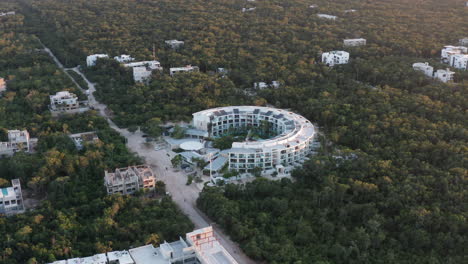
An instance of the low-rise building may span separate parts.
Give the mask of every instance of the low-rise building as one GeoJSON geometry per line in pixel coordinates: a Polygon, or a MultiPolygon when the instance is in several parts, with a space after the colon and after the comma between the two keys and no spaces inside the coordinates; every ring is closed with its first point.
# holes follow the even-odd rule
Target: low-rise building
{"type": "Polygon", "coordinates": [[[462,39],[460,39],[459,42],[461,46],[468,46],[468,37],[462,39]]]}
{"type": "Polygon", "coordinates": [[[124,64],[125,67],[130,67],[133,69],[133,73],[134,81],[137,82],[144,82],[148,81],[151,77],[153,71],[158,70],[162,71],[163,69],[159,61],[153,60],[151,61],[145,61],[135,62],[124,64]]]}
{"type": "Polygon", "coordinates": [[[131,194],[141,189],[154,189],[156,182],[156,178],[154,173],[150,167],[146,165],[140,165],[138,166],[132,166],[124,168],[118,168],[112,173],[105,171],[105,175],[104,179],[105,185],[107,189],[108,194],[120,193],[121,194],[131,194]]]}
{"type": "Polygon", "coordinates": [[[257,90],[261,90],[269,88],[279,88],[280,86],[280,82],[278,81],[272,81],[271,83],[261,82],[255,82],[254,85],[254,89],[257,90]]]}
{"type": "Polygon", "coordinates": [[[450,71],[448,68],[446,70],[442,70],[442,69],[437,70],[434,74],[434,78],[439,80],[445,83],[453,81],[453,79],[455,72],[450,71]]]}
{"type": "Polygon", "coordinates": [[[28,131],[24,130],[20,131],[21,130],[8,130],[7,135],[8,133],[8,141],[6,142],[0,142],[0,156],[11,156],[15,153],[21,151],[30,152],[32,148],[30,144],[30,137],[28,131]]]}
{"type": "Polygon", "coordinates": [[[177,73],[184,72],[197,72],[199,71],[199,67],[198,66],[194,66],[188,65],[184,67],[178,67],[170,68],[170,75],[172,76],[177,73]]]}
{"type": "Polygon", "coordinates": [[[16,14],[15,11],[9,11],[7,12],[0,12],[0,17],[3,16],[15,15],[16,14]]]}
{"type": "Polygon", "coordinates": [[[110,57],[106,54],[95,54],[87,56],[86,60],[88,68],[89,67],[93,66],[95,65],[98,58],[108,58],[110,57]]]}
{"type": "Polygon", "coordinates": [[[358,10],[352,9],[348,9],[343,11],[345,12],[343,13],[353,13],[357,11],[358,10]]]}
{"type": "Polygon", "coordinates": [[[25,208],[24,207],[21,186],[19,179],[14,179],[10,182],[12,183],[12,187],[0,188],[0,214],[10,215],[23,212],[25,208]]]}
{"type": "Polygon", "coordinates": [[[449,57],[449,65],[457,69],[465,70],[468,69],[468,54],[454,54],[449,57]]]}
{"type": "Polygon", "coordinates": [[[50,96],[50,100],[51,104],[50,104],[49,108],[52,114],[67,113],[80,113],[89,110],[88,101],[78,101],[78,97],[73,93],[66,91],[62,91],[50,96]]]}
{"type": "Polygon", "coordinates": [[[4,92],[5,92],[7,88],[6,81],[4,80],[5,79],[0,77],[0,95],[4,92]]]}
{"type": "Polygon", "coordinates": [[[355,39],[344,39],[343,44],[347,47],[364,46],[366,45],[366,39],[362,38],[359,38],[355,39]]]}
{"type": "Polygon", "coordinates": [[[413,69],[424,73],[425,75],[429,77],[433,77],[433,74],[434,70],[432,66],[431,66],[426,62],[424,63],[414,63],[413,65],[413,69]]]}
{"type": "Polygon", "coordinates": [[[94,132],[88,132],[73,134],[69,135],[69,136],[73,141],[77,149],[81,150],[86,144],[93,144],[99,141],[99,139],[96,132],[92,131],[94,132]]]}
{"type": "Polygon", "coordinates": [[[344,51],[329,51],[331,52],[326,52],[322,54],[322,63],[327,64],[325,65],[333,67],[331,66],[342,64],[347,64],[349,61],[349,53],[344,51]]]}
{"type": "Polygon", "coordinates": [[[119,56],[115,56],[114,59],[115,60],[119,62],[120,63],[127,63],[131,62],[135,60],[136,59],[132,57],[129,55],[123,54],[119,56]]]}
{"type": "Polygon", "coordinates": [[[184,46],[184,41],[175,40],[175,39],[173,40],[167,40],[166,39],[165,44],[173,49],[177,49],[183,46],[184,46]]]}
{"type": "Polygon", "coordinates": [[[181,238],[174,242],[169,243],[165,241],[156,248],[151,244],[122,251],[115,251],[104,254],[99,254],[92,257],[84,258],[76,258],[67,260],[57,261],[49,264],[142,264],[232,264],[239,264],[226,250],[219,242],[214,232],[213,228],[210,226],[205,228],[202,228],[186,234],[185,239],[181,238]],[[96,262],[83,262],[86,260],[94,261],[96,262]],[[104,257],[106,262],[103,263],[104,257]]]}
{"type": "Polygon", "coordinates": [[[314,4],[310,5],[309,4],[309,8],[313,9],[318,7],[318,5],[314,4]]]}
{"type": "Polygon", "coordinates": [[[336,20],[337,18],[337,16],[330,15],[326,14],[317,14],[318,17],[321,18],[332,20],[336,20]]]}
{"type": "Polygon", "coordinates": [[[257,7],[252,7],[250,8],[242,8],[242,12],[251,12],[255,10],[256,8],[257,7]]]}
{"type": "Polygon", "coordinates": [[[442,62],[447,63],[449,63],[450,59],[451,56],[459,54],[465,54],[468,52],[468,48],[467,47],[459,46],[455,46],[447,45],[449,46],[444,46],[444,47],[441,51],[441,58],[442,62]]]}

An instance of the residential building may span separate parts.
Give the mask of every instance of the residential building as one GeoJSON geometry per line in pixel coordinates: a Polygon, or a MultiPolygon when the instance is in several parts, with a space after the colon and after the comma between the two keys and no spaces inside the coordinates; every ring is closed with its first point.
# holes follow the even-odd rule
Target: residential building
{"type": "Polygon", "coordinates": [[[73,93],[66,91],[62,91],[50,96],[50,100],[51,104],[50,104],[49,108],[53,114],[66,113],[80,113],[89,110],[88,101],[78,101],[78,97],[73,93]]]}
{"type": "Polygon", "coordinates": [[[0,12],[0,17],[3,16],[15,15],[16,14],[15,11],[10,11],[8,12],[0,12]]]}
{"type": "Polygon", "coordinates": [[[156,183],[156,179],[155,175],[150,167],[146,165],[140,165],[138,166],[132,166],[124,168],[118,168],[112,173],[105,171],[105,175],[104,179],[105,185],[107,189],[108,194],[120,193],[123,194],[131,194],[141,189],[153,189],[156,183]]]}
{"type": "Polygon", "coordinates": [[[466,70],[468,69],[468,54],[454,54],[449,57],[449,65],[457,69],[466,70]]]}
{"type": "Polygon", "coordinates": [[[199,67],[198,66],[194,66],[188,65],[184,67],[178,67],[170,68],[170,75],[172,76],[177,73],[184,72],[197,72],[199,71],[199,67]]]}
{"type": "Polygon", "coordinates": [[[459,40],[461,46],[468,46],[468,37],[464,38],[459,40]]]}
{"type": "Polygon", "coordinates": [[[183,45],[184,47],[184,41],[174,40],[167,40],[166,39],[165,44],[173,49],[177,49],[182,47],[183,45]]]}
{"type": "Polygon", "coordinates": [[[98,58],[108,58],[110,57],[106,54],[95,54],[87,56],[86,60],[88,68],[89,67],[93,66],[95,65],[98,58]]]}
{"type": "Polygon", "coordinates": [[[344,13],[353,13],[357,11],[358,10],[352,9],[347,9],[349,10],[344,10],[344,13]]]}
{"type": "Polygon", "coordinates": [[[14,179],[10,182],[12,183],[12,187],[0,188],[0,214],[10,215],[23,212],[25,208],[24,207],[22,194],[21,185],[19,179],[14,179]]]}
{"type": "Polygon", "coordinates": [[[442,70],[442,69],[437,70],[434,74],[434,78],[439,80],[445,83],[453,81],[453,79],[455,72],[450,71],[448,68],[446,70],[442,70]]]}
{"type": "Polygon", "coordinates": [[[250,12],[255,10],[256,8],[257,7],[252,7],[250,8],[242,8],[242,12],[250,12]]]}
{"type": "Polygon", "coordinates": [[[431,66],[426,62],[424,63],[414,63],[413,65],[413,69],[419,71],[423,72],[426,76],[431,77],[433,77],[433,74],[434,70],[432,66],[431,66]]]}
{"type": "Polygon", "coordinates": [[[269,84],[265,82],[255,82],[254,85],[254,89],[259,90],[261,90],[269,88],[279,88],[280,86],[280,82],[278,81],[273,81],[269,84]]]}
{"type": "Polygon", "coordinates": [[[77,149],[81,150],[86,144],[91,144],[95,143],[99,141],[99,139],[96,132],[92,131],[94,132],[88,132],[73,134],[69,135],[69,136],[73,141],[77,149]]]}
{"type": "Polygon", "coordinates": [[[49,264],[142,264],[232,264],[239,264],[226,250],[219,242],[213,229],[210,225],[209,227],[198,229],[185,235],[185,239],[181,237],[177,241],[169,243],[165,241],[156,248],[151,244],[126,250],[109,252],[105,254],[98,254],[94,256],[85,258],[79,258],[57,261],[49,264]]]}
{"type": "Polygon", "coordinates": [[[6,82],[7,81],[3,80],[5,79],[0,77],[0,95],[4,92],[5,92],[7,87],[6,82]]]}
{"type": "Polygon", "coordinates": [[[318,5],[314,4],[310,5],[309,4],[309,8],[313,9],[318,7],[318,5]]]}
{"type": "Polygon", "coordinates": [[[356,38],[358,39],[344,39],[343,44],[347,47],[364,46],[366,45],[366,39],[360,38],[356,38]]]}
{"type": "Polygon", "coordinates": [[[131,62],[135,60],[136,59],[132,57],[129,55],[123,54],[119,56],[115,56],[114,59],[115,60],[119,62],[120,63],[127,63],[131,62]]]}
{"type": "Polygon", "coordinates": [[[288,166],[294,166],[299,162],[303,161],[310,152],[312,143],[316,133],[314,126],[308,120],[301,116],[289,111],[268,107],[246,106],[233,106],[229,107],[222,107],[204,110],[193,114],[192,125],[197,129],[208,131],[212,138],[222,137],[233,130],[240,130],[252,127],[266,126],[274,136],[269,138],[256,141],[252,140],[244,142],[234,142],[231,149],[224,150],[224,156],[228,158],[229,165],[229,169],[241,172],[251,172],[254,168],[259,167],[264,171],[270,171],[275,170],[280,173],[284,172],[284,168],[288,166]]]}
{"type": "Polygon", "coordinates": [[[162,71],[164,69],[161,66],[160,62],[155,60],[151,60],[153,61],[145,61],[135,62],[124,64],[125,67],[131,67],[133,71],[133,75],[135,83],[136,82],[144,82],[148,81],[151,77],[152,73],[154,70],[158,70],[162,71]]]}
{"type": "Polygon", "coordinates": [[[337,18],[337,16],[330,15],[326,14],[317,14],[318,17],[321,18],[332,20],[336,20],[337,18]]]}
{"type": "Polygon", "coordinates": [[[441,58],[442,62],[447,63],[449,63],[450,60],[450,56],[460,54],[465,54],[468,52],[468,48],[467,47],[459,46],[454,46],[448,45],[450,46],[444,46],[444,47],[441,51],[441,58]]]}
{"type": "Polygon", "coordinates": [[[331,52],[326,52],[322,54],[322,63],[332,67],[332,66],[342,64],[347,64],[349,60],[349,53],[344,51],[329,51],[331,52]]]}
{"type": "Polygon", "coordinates": [[[226,75],[229,71],[227,69],[223,68],[217,68],[217,73],[221,74],[222,75],[226,75]]]}
{"type": "Polygon", "coordinates": [[[8,130],[7,135],[8,133],[8,141],[6,142],[0,142],[0,156],[11,156],[15,153],[21,151],[30,152],[32,148],[30,142],[30,137],[28,131],[24,130],[20,131],[21,130],[8,130]]]}

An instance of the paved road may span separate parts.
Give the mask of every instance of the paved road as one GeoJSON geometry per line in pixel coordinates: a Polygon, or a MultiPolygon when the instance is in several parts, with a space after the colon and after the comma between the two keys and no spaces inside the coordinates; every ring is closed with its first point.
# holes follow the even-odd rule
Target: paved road
{"type": "MultiPolygon", "coordinates": [[[[166,189],[171,195],[173,200],[179,207],[190,219],[194,224],[196,228],[206,227],[212,225],[215,231],[215,235],[226,250],[237,260],[239,264],[253,264],[255,262],[245,255],[238,245],[229,238],[220,228],[215,225],[201,212],[196,207],[195,203],[201,190],[194,183],[186,187],[187,176],[180,172],[173,171],[170,160],[175,153],[165,150],[154,151],[154,148],[149,148],[145,146],[145,139],[140,131],[134,133],[130,132],[126,129],[119,128],[111,119],[106,112],[106,105],[98,102],[95,98],[93,93],[96,91],[95,84],[90,82],[77,66],[70,69],[81,75],[88,85],[89,93],[88,99],[90,106],[96,110],[108,121],[109,125],[127,139],[127,146],[129,149],[145,159],[147,164],[151,165],[156,174],[166,185],[166,189]]],[[[66,72],[64,67],[50,50],[44,46],[45,51],[51,56],[59,68],[66,72]]],[[[72,80],[74,79],[67,73],[72,80]]]]}

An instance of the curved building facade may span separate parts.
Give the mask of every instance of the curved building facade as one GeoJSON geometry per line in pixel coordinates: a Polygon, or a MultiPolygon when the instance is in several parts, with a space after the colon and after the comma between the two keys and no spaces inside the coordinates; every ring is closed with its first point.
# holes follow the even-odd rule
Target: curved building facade
{"type": "Polygon", "coordinates": [[[254,127],[266,126],[276,136],[266,139],[253,141],[235,142],[232,144],[232,148],[224,151],[228,158],[229,162],[229,169],[241,172],[248,172],[257,167],[262,168],[263,171],[268,170],[277,170],[279,173],[287,167],[295,166],[303,162],[305,158],[311,151],[311,146],[316,134],[315,128],[310,121],[300,115],[285,110],[267,107],[249,106],[230,106],[204,110],[193,114],[193,119],[192,124],[195,128],[209,132],[210,137],[216,138],[224,135],[235,129],[248,129],[254,127]]]}

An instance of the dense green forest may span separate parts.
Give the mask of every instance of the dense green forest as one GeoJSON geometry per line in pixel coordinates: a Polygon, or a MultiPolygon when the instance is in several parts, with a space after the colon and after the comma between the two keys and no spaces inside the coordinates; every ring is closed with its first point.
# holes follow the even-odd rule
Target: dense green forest
{"type": "MultiPolygon", "coordinates": [[[[395,0],[377,1],[335,0],[331,1],[279,0],[247,2],[243,0],[99,0],[21,0],[17,9],[23,13],[12,20],[1,18],[2,28],[8,31],[18,30],[36,34],[68,66],[84,65],[86,56],[93,53],[129,54],[140,60],[151,59],[153,43],[156,57],[165,69],[162,74],[156,72],[148,85],[133,83],[131,73],[110,60],[102,60],[94,67],[86,68],[86,74],[98,84],[97,97],[110,107],[118,124],[122,126],[142,125],[152,118],[164,120],[189,120],[192,112],[215,106],[241,104],[267,104],[296,111],[318,125],[325,136],[319,154],[293,173],[294,181],[284,180],[274,182],[259,180],[242,186],[228,185],[223,188],[205,188],[198,201],[198,206],[225,229],[250,257],[269,263],[465,263],[468,240],[467,117],[468,72],[457,71],[455,84],[445,84],[428,79],[411,68],[413,62],[427,61],[438,68],[447,68],[438,62],[441,48],[468,36],[468,9],[461,0],[395,0]],[[344,49],[351,53],[350,64],[329,68],[319,63],[321,52],[343,48],[342,39],[366,37],[368,46],[344,49]],[[263,90],[254,95],[243,92],[255,82],[280,80],[281,88],[263,90]],[[199,65],[201,72],[169,78],[168,67],[188,65],[199,65]],[[178,50],[169,49],[163,42],[169,39],[185,40],[185,46],[178,50]],[[336,21],[318,19],[317,13],[337,15],[336,21]],[[225,77],[215,73],[219,66],[230,71],[225,77]],[[241,13],[242,7],[255,7],[256,11],[241,13]],[[356,158],[347,160],[334,157],[348,155],[356,158]],[[24,17],[25,26],[18,26],[18,20],[24,17]],[[311,4],[318,4],[318,9],[307,8],[311,4]],[[344,13],[347,8],[357,12],[344,13]]],[[[43,121],[44,105],[27,101],[29,90],[19,90],[26,99],[14,98],[19,104],[8,103],[9,93],[1,100],[11,112],[25,117],[13,118],[1,126],[29,127],[35,135],[61,133],[66,129],[74,131],[86,124],[71,120],[43,121]],[[36,112],[24,111],[36,107],[36,112]]],[[[32,187],[46,189],[54,195],[62,195],[50,184],[40,183],[56,180],[55,176],[45,176],[34,181],[41,171],[49,169],[45,155],[32,156],[40,161],[19,162],[1,161],[3,171],[13,164],[32,164],[23,170],[32,187]]],[[[61,255],[51,250],[53,242],[37,236],[27,238],[47,254],[70,256],[63,252],[88,225],[79,224],[73,232],[59,232],[65,242],[56,246],[61,255]]],[[[128,246],[135,241],[144,241],[143,234],[130,233],[138,237],[115,240],[110,236],[102,240],[88,234],[79,253],[89,254],[106,240],[128,246]]],[[[101,168],[136,159],[120,144],[121,152],[114,156],[104,145],[98,164],[89,168],[101,168]]],[[[33,222],[12,222],[20,227],[12,233],[8,230],[3,241],[15,241],[17,245],[28,245],[16,231],[33,222]]],[[[52,79],[37,77],[41,82],[48,83],[59,80],[62,86],[75,89],[58,71],[52,79]]],[[[104,212],[114,201],[106,201],[105,205],[88,215],[111,222],[104,212]]],[[[129,230],[126,220],[111,217],[114,229],[129,230]]],[[[186,221],[169,221],[178,231],[188,228],[186,221]]],[[[18,60],[10,55],[5,66],[0,67],[0,75],[18,60]]],[[[93,203],[73,204],[67,212],[73,212],[84,206],[89,209],[93,203]]],[[[44,255],[30,249],[24,259],[36,256],[42,260],[44,255]]],[[[10,258],[8,263],[21,263],[20,254],[10,258]]],[[[110,142],[120,138],[108,130],[110,142]]],[[[98,176],[89,171],[78,179],[98,176]]],[[[101,188],[96,185],[80,185],[75,188],[101,188]]],[[[104,122],[95,116],[92,127],[104,122]]],[[[62,151],[77,156],[63,144],[62,151]]],[[[74,202],[78,194],[65,193],[74,202]]],[[[168,202],[170,212],[178,211],[168,202]]],[[[68,176],[61,168],[59,176],[68,176]]],[[[118,211],[125,215],[132,209],[118,211]]],[[[51,201],[52,207],[63,205],[51,201]]],[[[50,92],[57,88],[51,83],[50,92]]]]}
{"type": "MultiPolygon", "coordinates": [[[[6,18],[0,18],[0,24],[13,25],[0,32],[0,75],[8,80],[8,90],[0,99],[0,130],[15,129],[27,129],[33,137],[39,137],[37,152],[33,154],[19,153],[10,158],[0,158],[0,187],[8,186],[11,179],[19,178],[22,184],[24,199],[37,201],[39,205],[29,212],[11,217],[0,217],[0,263],[11,264],[24,264],[45,263],[59,259],[91,255],[112,250],[124,249],[149,243],[157,244],[162,241],[176,239],[181,235],[192,230],[193,225],[169,198],[162,196],[157,200],[140,197],[114,196],[107,196],[103,183],[104,171],[143,162],[127,149],[123,138],[108,126],[107,122],[93,111],[76,116],[66,116],[55,120],[47,110],[49,95],[62,90],[67,90],[80,94],[80,92],[65,74],[59,70],[43,50],[35,36],[23,32],[22,14],[6,18]],[[97,145],[90,145],[79,151],[66,134],[97,130],[100,141],[97,145]]],[[[159,183],[157,192],[164,194],[164,184],[159,183]]],[[[0,3],[0,10],[7,9],[4,4],[0,3]]],[[[12,5],[7,10],[18,6],[12,5]]]]}

